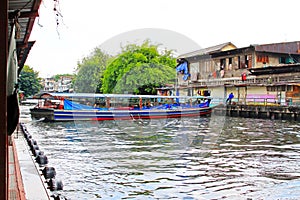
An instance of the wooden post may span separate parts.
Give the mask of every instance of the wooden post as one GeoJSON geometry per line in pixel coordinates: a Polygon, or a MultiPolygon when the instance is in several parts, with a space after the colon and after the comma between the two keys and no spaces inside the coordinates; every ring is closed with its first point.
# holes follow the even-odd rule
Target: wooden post
{"type": "Polygon", "coordinates": [[[108,108],[109,110],[110,106],[110,97],[107,97],[106,100],[106,108],[108,108]]]}
{"type": "Polygon", "coordinates": [[[282,116],[283,116],[281,111],[279,111],[278,114],[278,119],[283,119],[282,116]]]}
{"type": "Polygon", "coordinates": [[[8,156],[8,145],[7,126],[6,109],[7,111],[6,96],[7,96],[6,91],[6,83],[8,52],[8,0],[0,1],[0,47],[1,45],[0,52],[0,83],[1,81],[0,88],[0,127],[0,199],[8,199],[8,160],[7,162],[8,156]]]}
{"type": "Polygon", "coordinates": [[[249,104],[247,102],[247,85],[245,88],[245,105],[249,104]]]}
{"type": "Polygon", "coordinates": [[[258,107],[255,107],[255,114],[257,118],[259,116],[259,112],[258,107]]]}
{"type": "Polygon", "coordinates": [[[142,98],[140,96],[139,101],[139,107],[141,111],[143,106],[142,103],[142,98]]]}

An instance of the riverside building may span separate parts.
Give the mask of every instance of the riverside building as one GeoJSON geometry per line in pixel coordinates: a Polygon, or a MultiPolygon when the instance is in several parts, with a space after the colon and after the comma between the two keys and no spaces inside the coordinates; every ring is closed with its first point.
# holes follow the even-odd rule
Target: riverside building
{"type": "Polygon", "coordinates": [[[177,83],[175,89],[181,95],[194,95],[201,94],[208,90],[215,101],[226,103],[224,101],[231,92],[234,94],[234,103],[245,104],[269,104],[294,105],[300,103],[300,65],[299,61],[300,55],[300,41],[293,42],[289,42],[254,45],[249,45],[248,47],[238,48],[230,42],[188,53],[179,56],[178,58],[186,60],[188,64],[187,69],[188,76],[182,72],[177,73],[177,83]]]}

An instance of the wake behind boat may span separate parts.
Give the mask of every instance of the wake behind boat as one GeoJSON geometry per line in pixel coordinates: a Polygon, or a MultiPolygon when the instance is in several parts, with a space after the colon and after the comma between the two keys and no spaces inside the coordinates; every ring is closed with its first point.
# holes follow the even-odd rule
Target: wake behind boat
{"type": "Polygon", "coordinates": [[[46,93],[42,94],[37,106],[29,110],[33,119],[39,119],[43,118],[47,121],[60,121],[83,120],[121,120],[144,119],[176,118],[185,117],[189,117],[209,115],[212,111],[213,106],[210,106],[211,98],[206,96],[170,96],[148,95],[99,94],[80,93],[46,93]]]}

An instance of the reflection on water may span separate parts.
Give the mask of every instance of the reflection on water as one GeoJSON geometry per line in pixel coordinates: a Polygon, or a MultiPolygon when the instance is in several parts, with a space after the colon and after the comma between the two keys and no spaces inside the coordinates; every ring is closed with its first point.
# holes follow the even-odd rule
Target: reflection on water
{"type": "Polygon", "coordinates": [[[63,180],[64,186],[63,195],[71,199],[204,199],[300,199],[300,124],[296,122],[278,121],[255,119],[219,117],[214,116],[210,118],[195,118],[131,121],[81,122],[50,123],[38,122],[28,122],[27,127],[29,131],[37,141],[48,157],[50,165],[56,168],[58,178],[63,180]]]}

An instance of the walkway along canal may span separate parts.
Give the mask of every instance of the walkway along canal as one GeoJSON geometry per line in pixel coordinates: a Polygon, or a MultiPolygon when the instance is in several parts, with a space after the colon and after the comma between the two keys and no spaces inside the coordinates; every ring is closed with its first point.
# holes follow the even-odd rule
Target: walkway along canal
{"type": "Polygon", "coordinates": [[[214,113],[218,115],[225,115],[235,117],[261,118],[264,119],[272,119],[291,120],[300,121],[300,107],[296,106],[274,105],[247,105],[239,104],[225,105],[221,104],[214,109],[214,113]]]}

